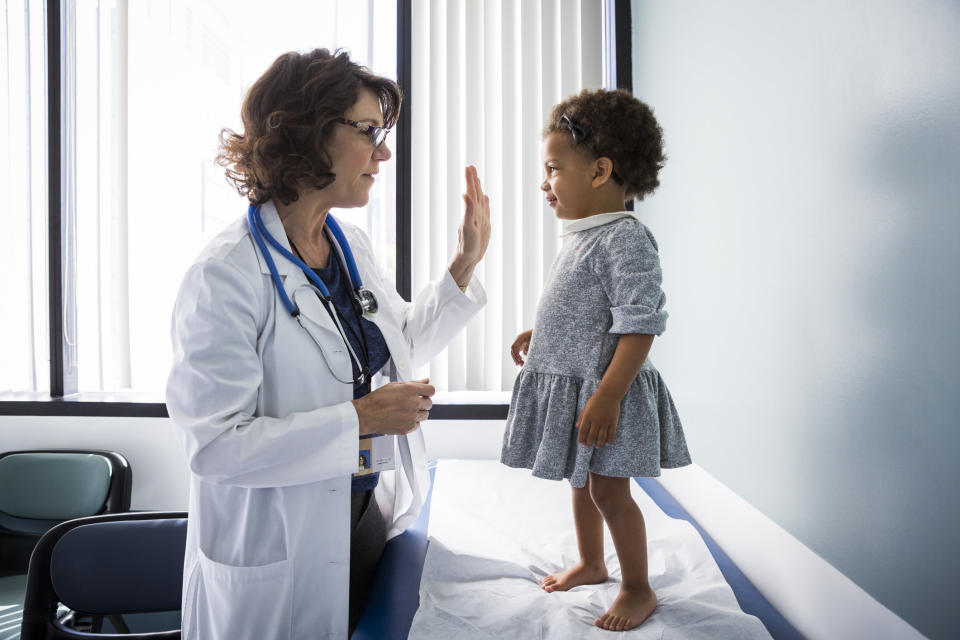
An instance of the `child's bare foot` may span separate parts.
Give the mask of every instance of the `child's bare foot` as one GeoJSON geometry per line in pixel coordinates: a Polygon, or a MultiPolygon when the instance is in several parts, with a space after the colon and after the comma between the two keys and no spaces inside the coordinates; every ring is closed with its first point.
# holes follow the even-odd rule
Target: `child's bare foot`
{"type": "Polygon", "coordinates": [[[632,629],[639,625],[652,614],[657,605],[657,599],[653,590],[648,587],[645,591],[633,591],[622,588],[617,598],[609,610],[594,622],[597,626],[612,631],[624,631],[632,629]]]}
{"type": "Polygon", "coordinates": [[[589,584],[599,584],[607,580],[608,574],[605,565],[585,565],[582,561],[575,566],[565,571],[549,575],[541,581],[540,585],[546,592],[561,591],[566,591],[577,586],[589,584]]]}

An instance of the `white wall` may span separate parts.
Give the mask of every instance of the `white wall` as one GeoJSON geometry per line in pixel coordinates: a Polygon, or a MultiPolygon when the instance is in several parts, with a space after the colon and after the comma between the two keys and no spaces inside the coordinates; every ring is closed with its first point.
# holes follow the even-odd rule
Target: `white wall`
{"type": "Polygon", "coordinates": [[[129,460],[133,475],[131,510],[186,510],[189,488],[189,474],[183,450],[176,437],[171,419],[141,418],[0,416],[0,451],[61,448],[80,449],[101,449],[119,452],[129,460]]]}
{"type": "MultiPolygon", "coordinates": [[[[140,418],[0,416],[0,451],[61,448],[105,449],[121,453],[129,460],[133,473],[131,510],[187,510],[189,488],[189,473],[182,448],[175,434],[173,421],[165,418],[140,418]]],[[[423,422],[428,458],[499,459],[504,423],[499,420],[475,421],[454,421],[443,420],[423,422]]]]}
{"type": "Polygon", "coordinates": [[[926,635],[936,638],[954,637],[960,554],[956,489],[960,484],[960,396],[956,376],[960,353],[960,81],[960,2],[733,0],[724,2],[633,0],[634,94],[650,103],[665,131],[668,158],[660,190],[637,208],[660,242],[670,322],[651,355],[674,394],[695,461],[926,635]]]}

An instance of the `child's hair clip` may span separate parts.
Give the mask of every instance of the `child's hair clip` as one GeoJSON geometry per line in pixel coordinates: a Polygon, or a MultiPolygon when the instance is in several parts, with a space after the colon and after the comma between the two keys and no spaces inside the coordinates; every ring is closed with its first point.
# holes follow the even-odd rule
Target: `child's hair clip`
{"type": "Polygon", "coordinates": [[[562,126],[570,130],[575,143],[579,144],[588,137],[590,132],[589,128],[574,122],[565,112],[559,119],[558,126],[562,126]]]}

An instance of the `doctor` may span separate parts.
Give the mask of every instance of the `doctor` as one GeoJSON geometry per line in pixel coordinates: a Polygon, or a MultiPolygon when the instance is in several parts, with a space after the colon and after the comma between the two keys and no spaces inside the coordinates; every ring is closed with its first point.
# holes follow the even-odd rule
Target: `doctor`
{"type": "Polygon", "coordinates": [[[404,531],[417,517],[430,482],[420,422],[428,416],[434,389],[425,380],[411,381],[413,369],[436,355],[485,303],[485,292],[471,273],[484,254],[490,237],[489,205],[474,168],[466,169],[465,210],[450,267],[407,304],[380,270],[366,235],[355,226],[333,220],[329,209],[364,206],[381,163],[392,157],[384,137],[397,120],[402,98],[398,86],[351,61],[346,53],[319,50],[281,55],[250,89],[242,106],[243,133],[222,132],[219,162],[251,207],[239,220],[211,241],[185,275],[173,313],[174,358],[165,400],[190,464],[191,484],[183,590],[183,637],[196,639],[347,638],[362,611],[371,577],[386,540],[404,531]],[[382,470],[359,475],[361,443],[379,444],[382,470]]]}

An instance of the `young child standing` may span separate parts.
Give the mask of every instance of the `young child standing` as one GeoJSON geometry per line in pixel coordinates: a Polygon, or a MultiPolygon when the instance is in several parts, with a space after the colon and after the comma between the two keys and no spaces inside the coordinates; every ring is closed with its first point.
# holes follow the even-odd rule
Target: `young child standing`
{"type": "Polygon", "coordinates": [[[624,90],[585,90],[555,106],[542,136],[545,179],[540,186],[557,217],[567,221],[562,247],[547,278],[532,329],[519,335],[511,347],[512,358],[522,368],[514,384],[501,457],[505,465],[532,469],[534,477],[570,480],[580,562],[565,571],[547,576],[540,584],[547,592],[564,591],[580,585],[602,583],[609,577],[604,560],[603,523],[608,525],[621,566],[622,583],[618,596],[608,611],[594,621],[599,628],[620,631],[634,628],[652,614],[658,601],[649,584],[644,519],[629,490],[632,476],[660,476],[660,469],[691,464],[680,421],[668,389],[647,356],[655,336],[664,332],[666,320],[657,245],[651,233],[632,212],[622,210],[628,197],[642,199],[659,185],[658,174],[664,163],[662,131],[649,107],[624,90]]]}

